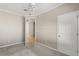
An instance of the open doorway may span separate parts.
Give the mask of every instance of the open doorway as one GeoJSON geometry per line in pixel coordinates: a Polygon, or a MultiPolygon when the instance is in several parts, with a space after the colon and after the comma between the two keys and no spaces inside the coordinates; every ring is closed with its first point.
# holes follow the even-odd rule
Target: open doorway
{"type": "Polygon", "coordinates": [[[31,36],[35,37],[35,21],[31,22],[29,24],[29,36],[31,36]]]}
{"type": "Polygon", "coordinates": [[[25,45],[28,46],[26,45],[34,46],[35,44],[35,19],[29,19],[31,20],[26,20],[25,25],[25,45]]]}

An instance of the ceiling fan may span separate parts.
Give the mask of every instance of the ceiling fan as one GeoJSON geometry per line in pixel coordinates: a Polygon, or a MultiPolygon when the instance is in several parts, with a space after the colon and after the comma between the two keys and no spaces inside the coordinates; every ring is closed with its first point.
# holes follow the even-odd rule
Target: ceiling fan
{"type": "Polygon", "coordinates": [[[23,9],[25,13],[29,15],[33,15],[34,10],[36,6],[36,4],[34,3],[28,3],[28,4],[27,8],[25,8],[23,9]]]}

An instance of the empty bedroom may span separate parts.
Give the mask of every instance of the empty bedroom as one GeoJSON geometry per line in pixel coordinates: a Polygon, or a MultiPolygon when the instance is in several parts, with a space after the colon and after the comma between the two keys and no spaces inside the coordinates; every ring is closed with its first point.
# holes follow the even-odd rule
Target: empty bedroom
{"type": "Polygon", "coordinates": [[[79,3],[0,3],[0,56],[79,56],[79,3]]]}

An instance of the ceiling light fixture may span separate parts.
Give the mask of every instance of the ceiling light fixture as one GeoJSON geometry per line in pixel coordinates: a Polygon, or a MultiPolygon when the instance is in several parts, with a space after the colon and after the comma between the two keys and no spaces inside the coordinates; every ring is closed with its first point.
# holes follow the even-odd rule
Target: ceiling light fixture
{"type": "Polygon", "coordinates": [[[32,15],[33,15],[34,9],[36,5],[35,3],[29,3],[27,8],[24,8],[24,10],[25,14],[32,15]]]}

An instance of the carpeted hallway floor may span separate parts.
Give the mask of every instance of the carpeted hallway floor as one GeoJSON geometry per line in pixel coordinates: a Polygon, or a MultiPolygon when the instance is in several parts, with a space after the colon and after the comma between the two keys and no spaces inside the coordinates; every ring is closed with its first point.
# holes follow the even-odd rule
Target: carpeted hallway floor
{"type": "Polygon", "coordinates": [[[56,51],[52,50],[49,49],[45,47],[40,45],[41,44],[38,44],[34,47],[29,47],[29,48],[24,46],[23,44],[18,44],[16,45],[15,45],[3,48],[0,48],[0,56],[66,56],[66,55],[56,51]]]}

